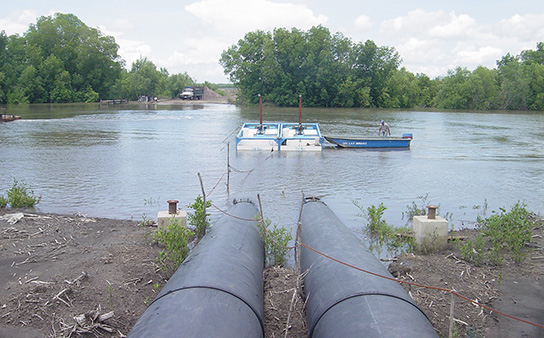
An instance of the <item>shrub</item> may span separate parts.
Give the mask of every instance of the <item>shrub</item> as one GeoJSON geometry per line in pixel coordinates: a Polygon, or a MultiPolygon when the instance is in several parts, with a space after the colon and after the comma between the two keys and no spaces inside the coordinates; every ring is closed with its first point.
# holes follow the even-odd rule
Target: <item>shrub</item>
{"type": "Polygon", "coordinates": [[[259,230],[261,238],[263,241],[265,252],[265,261],[267,261],[269,265],[281,265],[285,263],[287,259],[287,253],[289,249],[287,248],[289,241],[293,239],[291,233],[283,226],[280,227],[275,224],[271,228],[271,219],[267,219],[259,223],[259,230]]]}
{"type": "Polygon", "coordinates": [[[526,253],[523,249],[531,240],[531,231],[532,223],[530,220],[531,212],[528,211],[525,204],[517,202],[508,213],[505,208],[500,208],[500,213],[493,211],[493,215],[485,219],[479,216],[478,222],[480,230],[477,237],[474,241],[469,241],[461,247],[461,252],[466,260],[472,261],[477,265],[483,262],[487,259],[491,264],[498,265],[502,263],[505,258],[505,254],[509,254],[514,262],[519,263],[524,260],[526,253]],[[485,248],[485,243],[489,243],[489,247],[485,248]]]}
{"type": "Polygon", "coordinates": [[[368,220],[363,230],[368,235],[370,242],[369,250],[381,252],[385,245],[388,251],[393,252],[397,254],[401,252],[411,252],[414,248],[414,242],[412,236],[407,236],[405,235],[411,231],[406,227],[399,227],[397,228],[388,224],[383,218],[383,214],[387,208],[381,203],[377,206],[372,205],[365,210],[355,202],[354,203],[362,212],[362,216],[368,220]]]}
{"type": "Polygon", "coordinates": [[[7,204],[8,204],[8,200],[3,196],[0,196],[0,208],[6,208],[7,204]]]}
{"type": "Polygon", "coordinates": [[[17,208],[34,207],[40,201],[41,197],[35,196],[33,191],[24,183],[16,181],[14,178],[13,185],[7,192],[7,201],[11,208],[17,208]]]}
{"type": "Polygon", "coordinates": [[[407,205],[407,211],[402,213],[402,218],[403,220],[406,216],[406,225],[412,223],[414,215],[415,216],[419,216],[426,215],[427,211],[426,207],[429,203],[428,202],[428,194],[423,195],[419,196],[416,198],[420,199],[422,205],[420,206],[414,201],[413,200],[411,205],[407,205]]]}
{"type": "Polygon", "coordinates": [[[157,262],[162,271],[169,273],[174,273],[188,255],[189,251],[188,244],[190,237],[194,235],[194,233],[186,227],[181,224],[177,219],[172,218],[169,223],[166,229],[159,229],[149,236],[154,239],[160,244],[164,246],[164,250],[159,250],[159,255],[156,259],[157,262]]]}
{"type": "MultiPolygon", "coordinates": [[[[205,234],[207,229],[210,225],[209,218],[207,217],[211,214],[204,212],[204,204],[202,196],[198,195],[193,204],[188,205],[188,207],[193,209],[195,213],[188,213],[188,224],[195,227],[198,238],[202,238],[205,234]]],[[[206,203],[206,208],[211,207],[212,203],[209,199],[206,203]]]]}

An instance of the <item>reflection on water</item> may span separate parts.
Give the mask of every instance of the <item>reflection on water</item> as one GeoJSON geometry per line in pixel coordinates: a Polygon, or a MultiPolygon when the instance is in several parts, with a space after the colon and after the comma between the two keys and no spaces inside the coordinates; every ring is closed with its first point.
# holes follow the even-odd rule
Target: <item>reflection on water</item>
{"type": "MultiPolygon", "coordinates": [[[[201,172],[207,192],[217,185],[210,197],[218,207],[227,208],[234,197],[261,197],[265,216],[277,224],[293,228],[296,223],[303,194],[322,198],[348,226],[360,230],[365,222],[353,201],[365,207],[382,203],[387,207],[384,215],[389,224],[403,225],[402,213],[420,196],[429,195],[429,202],[440,205],[441,214],[450,214],[455,227],[470,226],[486,202],[491,210],[511,206],[519,200],[526,202],[532,211],[543,212],[544,204],[540,197],[544,191],[543,115],[534,113],[498,113],[426,112],[345,109],[304,109],[303,122],[319,122],[324,135],[376,135],[379,120],[386,119],[394,136],[410,131],[414,136],[410,150],[398,151],[337,149],[328,145],[321,153],[270,153],[236,152],[232,137],[243,122],[258,122],[258,107],[241,108],[225,105],[195,105],[173,106],[151,105],[128,106],[68,105],[8,106],[10,113],[23,116],[23,120],[0,124],[0,194],[8,190],[14,178],[28,184],[43,198],[38,206],[44,212],[72,213],[79,212],[93,216],[140,219],[143,214],[153,218],[159,210],[167,210],[167,199],[178,199],[182,207],[190,204],[201,191],[197,173],[201,172]],[[230,175],[230,195],[226,192],[227,149],[230,149],[230,164],[235,170],[230,175]]],[[[264,121],[298,122],[298,109],[269,108],[264,110],[264,121]]],[[[214,209],[213,218],[220,214],[214,209]]]]}

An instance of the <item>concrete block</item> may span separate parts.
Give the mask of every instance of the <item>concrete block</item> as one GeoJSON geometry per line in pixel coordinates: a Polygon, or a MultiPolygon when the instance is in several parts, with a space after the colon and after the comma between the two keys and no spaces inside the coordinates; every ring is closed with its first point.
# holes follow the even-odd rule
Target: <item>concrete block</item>
{"type": "Polygon", "coordinates": [[[178,210],[176,214],[172,214],[167,211],[159,211],[158,213],[157,220],[158,228],[160,229],[164,229],[166,230],[172,219],[176,219],[181,225],[186,227],[187,225],[187,215],[186,211],[180,210],[178,210]]]}
{"type": "Polygon", "coordinates": [[[435,219],[430,219],[426,216],[413,216],[413,229],[418,250],[423,251],[433,251],[441,249],[447,245],[448,229],[448,221],[437,215],[435,219]]]}

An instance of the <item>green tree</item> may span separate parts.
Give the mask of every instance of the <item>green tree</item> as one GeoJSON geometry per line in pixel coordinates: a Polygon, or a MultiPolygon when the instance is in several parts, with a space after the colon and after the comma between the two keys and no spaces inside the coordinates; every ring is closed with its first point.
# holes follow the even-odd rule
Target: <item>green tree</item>
{"type": "Polygon", "coordinates": [[[284,28],[277,28],[271,33],[259,31],[249,33],[235,45],[223,52],[220,62],[231,81],[239,87],[241,100],[255,104],[258,99],[257,94],[262,94],[265,100],[280,106],[296,106],[298,102],[298,95],[304,96],[304,106],[322,106],[326,107],[341,106],[376,106],[386,99],[387,81],[400,64],[400,58],[394,48],[380,47],[370,40],[363,44],[353,45],[351,41],[339,33],[332,35],[328,29],[322,26],[316,26],[305,32],[295,28],[288,30],[284,28]]]}
{"type": "Polygon", "coordinates": [[[184,73],[174,74],[169,76],[166,80],[165,86],[163,94],[171,98],[176,97],[182,92],[185,87],[196,85],[194,81],[186,72],[184,73]]]}
{"type": "Polygon", "coordinates": [[[479,110],[492,109],[496,108],[497,97],[498,93],[498,87],[496,74],[496,70],[491,70],[485,67],[481,66],[475,69],[468,77],[467,84],[471,92],[471,96],[467,108],[475,110],[479,110]]]}
{"type": "Polygon", "coordinates": [[[449,109],[464,109],[468,108],[471,97],[471,91],[468,82],[470,72],[465,68],[458,67],[454,70],[448,71],[448,74],[442,81],[440,89],[435,99],[435,104],[438,108],[449,109]]]}
{"type": "Polygon", "coordinates": [[[132,63],[131,71],[123,73],[116,87],[117,94],[124,98],[128,98],[135,101],[140,95],[146,95],[157,96],[163,91],[167,90],[164,85],[167,81],[169,75],[163,69],[163,72],[159,71],[154,63],[146,58],[141,58],[132,63]]]}
{"type": "Polygon", "coordinates": [[[394,108],[412,108],[419,105],[420,94],[421,90],[419,86],[415,75],[409,72],[404,67],[398,71],[394,72],[387,82],[387,88],[388,98],[384,100],[383,107],[394,108]]]}
{"type": "Polygon", "coordinates": [[[427,75],[423,74],[416,74],[416,78],[417,84],[419,88],[419,92],[418,105],[421,107],[432,107],[433,101],[437,94],[440,83],[440,79],[431,80],[427,75]]]}
{"type": "Polygon", "coordinates": [[[53,103],[70,102],[73,95],[71,84],[71,77],[69,72],[65,70],[63,62],[55,55],[49,55],[40,66],[39,73],[43,81],[44,88],[48,88],[48,94],[44,102],[53,103]]]}
{"type": "Polygon", "coordinates": [[[87,26],[73,14],[56,13],[52,16],[43,16],[38,19],[36,24],[31,24],[23,38],[25,42],[25,57],[21,64],[29,63],[37,69],[44,82],[43,88],[49,92],[45,101],[40,94],[29,95],[30,102],[68,102],[78,98],[87,101],[97,93],[99,97],[109,97],[112,86],[119,77],[122,67],[122,62],[117,52],[119,47],[112,36],[103,36],[99,30],[87,26]],[[60,81],[66,81],[62,85],[60,81]]]}
{"type": "Polygon", "coordinates": [[[524,76],[527,92],[527,105],[530,110],[535,110],[544,111],[544,65],[537,63],[531,63],[525,64],[522,65],[522,69],[524,76]]]}
{"type": "Polygon", "coordinates": [[[387,87],[387,82],[397,69],[401,62],[400,57],[393,47],[378,47],[372,40],[368,40],[364,43],[359,43],[354,45],[352,51],[352,64],[351,68],[354,73],[356,78],[362,80],[361,84],[365,87],[370,88],[371,105],[375,107],[380,107],[388,100],[387,87]]]}
{"type": "Polygon", "coordinates": [[[526,50],[521,52],[521,57],[520,57],[522,62],[527,64],[531,64],[535,63],[540,65],[544,65],[544,42],[538,42],[537,45],[537,49],[535,50],[526,50]]]}
{"type": "Polygon", "coordinates": [[[18,82],[18,87],[24,92],[24,96],[28,102],[40,103],[44,102],[48,102],[46,95],[46,92],[43,86],[42,79],[33,65],[28,65],[24,70],[21,75],[18,82]]]}
{"type": "MultiPolygon", "coordinates": [[[[258,31],[247,33],[243,39],[239,40],[237,44],[232,46],[222,53],[219,63],[223,66],[225,74],[229,75],[230,81],[237,84],[240,89],[239,95],[244,101],[257,103],[257,94],[263,93],[266,96],[268,92],[266,88],[275,83],[272,79],[264,75],[270,74],[266,71],[270,64],[265,65],[264,56],[265,45],[271,44],[271,34],[258,30],[258,31]]],[[[276,75],[274,71],[271,75],[276,75]]]]}
{"type": "Polygon", "coordinates": [[[519,57],[513,56],[508,53],[502,59],[497,62],[498,80],[500,91],[498,99],[498,104],[500,109],[523,110],[528,109],[527,99],[528,91],[527,84],[524,78],[522,66],[520,62],[519,57]]]}

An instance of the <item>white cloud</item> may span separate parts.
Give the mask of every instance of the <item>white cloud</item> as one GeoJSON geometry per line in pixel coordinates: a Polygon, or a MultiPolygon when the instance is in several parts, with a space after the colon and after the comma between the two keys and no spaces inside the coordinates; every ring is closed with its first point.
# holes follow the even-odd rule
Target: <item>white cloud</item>
{"type": "Polygon", "coordinates": [[[147,57],[148,59],[152,59],[152,49],[150,45],[139,40],[129,39],[124,37],[125,33],[123,32],[128,28],[129,29],[133,26],[129,21],[123,20],[115,20],[109,27],[103,26],[98,26],[98,28],[103,35],[112,36],[114,37],[116,42],[119,46],[118,54],[126,61],[126,68],[130,71],[132,63],[143,57],[147,57]]]}
{"type": "Polygon", "coordinates": [[[197,17],[223,35],[234,35],[236,40],[242,38],[245,33],[259,29],[268,30],[279,27],[307,29],[313,26],[321,24],[325,25],[328,21],[328,17],[324,15],[316,15],[306,5],[286,3],[279,3],[266,0],[202,0],[185,6],[185,10],[197,17]]]}
{"type": "Polygon", "coordinates": [[[461,48],[457,51],[455,61],[457,65],[470,65],[474,67],[481,65],[491,66],[487,64],[491,60],[497,60],[501,58],[505,53],[501,48],[490,46],[482,46],[484,47],[473,48],[469,48],[465,47],[461,48]]]}
{"type": "Polygon", "coordinates": [[[137,40],[131,40],[120,38],[116,38],[119,48],[118,54],[126,61],[126,68],[130,71],[132,63],[136,61],[142,57],[152,59],[152,49],[149,45],[137,40]]]}
{"type": "Polygon", "coordinates": [[[435,38],[446,39],[461,38],[469,36],[478,28],[475,20],[467,15],[461,15],[457,16],[452,11],[447,18],[440,16],[444,23],[442,23],[430,28],[429,32],[429,36],[435,38]]]}
{"type": "Polygon", "coordinates": [[[35,23],[38,16],[37,12],[32,10],[22,10],[11,13],[9,17],[4,18],[0,18],[0,30],[4,30],[7,35],[17,34],[21,35],[28,30],[30,23],[35,23]]]}
{"type": "Polygon", "coordinates": [[[495,31],[501,36],[507,38],[513,38],[520,41],[544,41],[544,14],[532,14],[523,16],[516,14],[509,18],[498,21],[492,28],[495,31]]]}
{"type": "Polygon", "coordinates": [[[427,11],[419,9],[381,23],[380,32],[390,45],[395,47],[403,59],[403,66],[413,72],[422,72],[432,77],[446,74],[447,70],[460,66],[473,69],[481,65],[491,68],[496,67],[496,61],[507,53],[518,54],[524,49],[535,48],[537,41],[544,41],[544,14],[518,15],[489,24],[481,24],[474,18],[466,14],[457,15],[453,12],[447,13],[443,11],[427,11]]]}
{"type": "Polygon", "coordinates": [[[360,15],[355,19],[354,24],[354,29],[357,31],[366,31],[372,28],[373,24],[371,18],[366,15],[360,15]]]}

